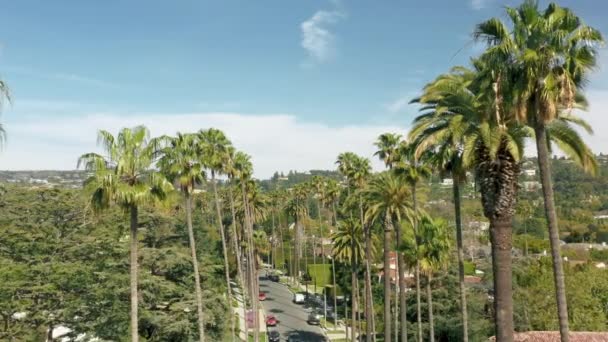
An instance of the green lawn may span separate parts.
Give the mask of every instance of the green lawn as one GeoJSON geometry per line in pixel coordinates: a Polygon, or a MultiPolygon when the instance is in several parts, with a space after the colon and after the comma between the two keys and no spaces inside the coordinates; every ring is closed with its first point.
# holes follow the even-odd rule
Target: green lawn
{"type": "Polygon", "coordinates": [[[328,284],[332,284],[331,265],[327,264],[326,265],[320,264],[308,264],[308,272],[314,280],[308,285],[313,287],[316,282],[317,290],[321,289],[328,284]]]}
{"type": "MultiPolygon", "coordinates": [[[[261,332],[259,334],[259,340],[262,341],[267,341],[266,334],[267,333],[261,332]]],[[[254,338],[252,333],[250,333],[248,337],[248,341],[254,341],[254,338]]]]}

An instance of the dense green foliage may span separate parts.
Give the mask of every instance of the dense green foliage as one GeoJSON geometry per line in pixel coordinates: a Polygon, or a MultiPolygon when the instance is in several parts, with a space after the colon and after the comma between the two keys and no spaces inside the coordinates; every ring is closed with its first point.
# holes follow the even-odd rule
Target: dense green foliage
{"type": "MultiPolygon", "coordinates": [[[[96,216],[87,206],[80,190],[44,189],[10,186],[0,201],[0,238],[2,245],[0,252],[0,273],[3,277],[0,283],[0,313],[2,320],[0,327],[0,339],[43,340],[48,328],[62,325],[73,329],[72,335],[85,334],[109,340],[127,341],[129,319],[128,228],[124,213],[116,209],[96,216]]],[[[196,320],[192,284],[192,266],[189,256],[186,231],[179,206],[168,205],[140,212],[140,335],[150,341],[185,341],[196,336],[196,320]]],[[[204,223],[200,215],[195,215],[195,223],[198,240],[208,242],[199,246],[205,297],[206,328],[212,339],[219,339],[225,332],[226,301],[222,298],[225,286],[222,280],[219,239],[215,229],[204,223]]]]}

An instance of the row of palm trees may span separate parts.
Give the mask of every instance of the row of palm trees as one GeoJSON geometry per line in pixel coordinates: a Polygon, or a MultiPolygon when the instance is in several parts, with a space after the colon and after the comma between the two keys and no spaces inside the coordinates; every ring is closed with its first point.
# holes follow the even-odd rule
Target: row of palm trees
{"type": "MultiPolygon", "coordinates": [[[[589,72],[595,65],[598,45],[604,40],[597,30],[586,25],[571,10],[552,3],[542,11],[536,1],[526,0],[518,7],[506,7],[510,26],[495,17],[477,25],[474,36],[478,40],[487,43],[487,49],[471,62],[471,68],[457,67],[438,77],[424,88],[422,95],[412,102],[420,103],[422,114],[415,119],[409,138],[417,147],[414,154],[419,156],[432,150],[436,157],[433,164],[452,174],[454,181],[454,198],[458,214],[459,188],[465,171],[472,170],[480,187],[484,214],[490,220],[495,298],[495,321],[497,340],[502,341],[513,341],[513,308],[511,282],[511,224],[515,209],[519,163],[522,158],[527,139],[534,139],[536,143],[538,162],[551,244],[554,276],[561,340],[568,341],[568,315],[560,248],[550,169],[550,153],[555,146],[589,172],[595,172],[597,166],[591,150],[587,147],[574,126],[580,127],[591,133],[591,129],[587,123],[572,113],[572,109],[584,109],[587,105],[582,91],[589,72]]],[[[461,224],[457,218],[457,230],[461,224]]]]}
{"type": "MultiPolygon", "coordinates": [[[[358,251],[357,238],[335,239],[336,246],[349,247],[343,241],[348,241],[351,251],[347,253],[336,251],[336,256],[347,255],[352,268],[353,278],[352,322],[358,309],[356,269],[359,263],[365,262],[365,308],[368,338],[374,325],[369,292],[370,228],[373,222],[382,220],[386,235],[394,229],[397,235],[402,235],[400,227],[405,217],[410,223],[414,236],[412,249],[419,253],[429,246],[420,243],[421,218],[416,195],[417,184],[434,169],[452,178],[463,331],[463,340],[468,341],[466,298],[462,244],[461,191],[468,171],[473,173],[480,190],[483,212],[490,222],[490,237],[492,249],[496,338],[500,341],[513,341],[513,311],[511,270],[512,222],[517,198],[518,176],[526,144],[531,138],[535,141],[552,251],[556,301],[562,342],[568,340],[568,315],[550,170],[549,153],[554,148],[558,148],[587,172],[595,172],[597,166],[592,153],[577,131],[578,126],[591,133],[591,127],[571,111],[587,107],[582,90],[590,70],[595,66],[597,47],[604,40],[598,31],[584,24],[571,10],[552,3],[542,11],[536,1],[526,1],[517,8],[506,7],[510,27],[497,18],[478,24],[474,38],[487,43],[488,47],[479,57],[472,59],[470,67],[455,67],[424,87],[421,95],[411,101],[420,105],[421,114],[415,119],[406,141],[396,134],[383,134],[377,141],[377,156],[384,161],[390,172],[385,175],[370,178],[369,161],[348,152],[337,157],[338,170],[344,176],[348,194],[345,206],[350,208],[338,228],[343,227],[347,234],[362,234],[364,247],[358,251]],[[366,196],[385,199],[382,205],[365,203],[366,196]],[[405,190],[397,184],[408,184],[405,190]],[[384,191],[373,194],[372,189],[384,191]],[[391,199],[394,205],[386,206],[391,199]]],[[[417,305],[417,337],[421,340],[422,332],[420,302],[420,274],[424,268],[419,257],[414,259],[417,305]]],[[[400,279],[406,267],[404,248],[397,248],[400,279]]],[[[385,306],[385,339],[389,336],[390,308],[385,306]]],[[[400,300],[401,327],[405,327],[405,302],[402,296],[400,300]]],[[[405,329],[401,329],[401,340],[406,341],[405,329]]],[[[396,241],[402,244],[403,236],[397,236],[396,241]]],[[[388,300],[388,287],[386,283],[385,294],[388,300]]],[[[383,252],[391,250],[386,244],[383,252]]],[[[353,328],[351,339],[356,338],[353,328]]]]}
{"type": "MultiPolygon", "coordinates": [[[[148,130],[142,126],[123,129],[115,136],[106,131],[99,131],[98,143],[103,147],[103,154],[91,153],[83,154],[77,164],[94,173],[85,183],[94,210],[102,210],[116,204],[130,214],[131,341],[138,341],[138,210],[141,206],[164,200],[176,187],[183,197],[193,269],[199,336],[201,342],[205,340],[205,324],[202,294],[195,237],[192,221],[193,196],[207,182],[212,188],[218,228],[221,237],[228,302],[233,303],[230,274],[228,241],[223,221],[223,209],[217,185],[217,176],[226,175],[230,183],[226,186],[232,219],[230,230],[233,252],[236,257],[238,283],[247,287],[248,298],[254,318],[254,340],[259,341],[258,295],[256,254],[254,247],[253,223],[265,217],[260,215],[256,197],[258,192],[252,180],[252,166],[249,156],[235,150],[228,138],[221,131],[212,128],[193,133],[150,138],[148,130]],[[241,222],[241,229],[237,229],[237,222],[241,222]]],[[[231,312],[230,317],[233,342],[237,338],[235,318],[231,312]]]]}

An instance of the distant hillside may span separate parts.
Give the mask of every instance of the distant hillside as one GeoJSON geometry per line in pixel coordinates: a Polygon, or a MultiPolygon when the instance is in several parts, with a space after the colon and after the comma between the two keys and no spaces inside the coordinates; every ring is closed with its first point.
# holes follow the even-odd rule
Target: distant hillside
{"type": "Polygon", "coordinates": [[[85,180],[88,176],[87,172],[79,170],[66,171],[50,170],[44,170],[30,171],[26,170],[24,171],[0,171],[0,182],[15,183],[15,184],[49,186],[56,186],[70,188],[80,188],[85,180]]]}

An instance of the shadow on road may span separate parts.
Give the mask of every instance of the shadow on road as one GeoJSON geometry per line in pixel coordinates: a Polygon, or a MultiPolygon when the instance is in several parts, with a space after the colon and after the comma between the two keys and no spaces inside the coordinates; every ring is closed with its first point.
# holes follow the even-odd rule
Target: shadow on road
{"type": "Polygon", "coordinates": [[[269,310],[270,312],[275,313],[283,313],[284,311],[285,310],[277,309],[276,308],[274,309],[269,310]]]}
{"type": "Polygon", "coordinates": [[[313,342],[321,342],[326,341],[325,337],[321,334],[312,332],[304,331],[298,331],[296,332],[291,332],[288,334],[288,338],[297,337],[298,341],[313,342]]]}

